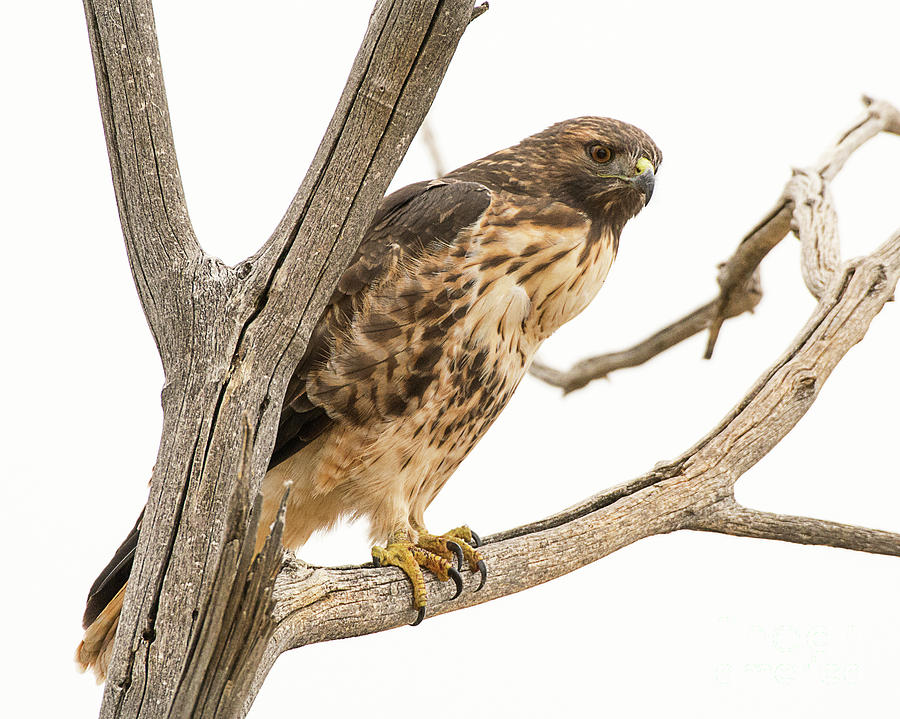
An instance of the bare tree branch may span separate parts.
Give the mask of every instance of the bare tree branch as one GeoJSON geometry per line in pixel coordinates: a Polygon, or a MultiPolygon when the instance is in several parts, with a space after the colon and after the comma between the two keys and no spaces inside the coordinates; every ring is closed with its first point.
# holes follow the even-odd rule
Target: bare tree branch
{"type": "MultiPolygon", "coordinates": [[[[900,231],[870,256],[847,263],[834,273],[814,313],[789,348],[716,428],[674,462],[662,463],[643,476],[600,493],[571,508],[540,521],[488,537],[480,550],[491,567],[491,581],[477,594],[472,591],[475,579],[467,575],[467,590],[457,600],[449,601],[451,588],[431,578],[428,583],[431,615],[453,611],[518,592],[572,571],[643,538],[682,529],[697,529],[824,545],[900,556],[900,535],[804,518],[790,518],[736,509],[732,490],[736,481],[786,435],[812,405],[826,379],[849,349],[862,339],[871,321],[889,299],[900,277],[900,231]]],[[[259,686],[268,668],[282,651],[308,644],[388,630],[409,623],[415,614],[409,599],[408,581],[400,570],[362,567],[331,568],[311,567],[290,556],[276,582],[275,630],[254,685],[259,686]]]]}
{"type": "MultiPolygon", "coordinates": [[[[583,387],[595,380],[605,378],[613,371],[638,366],[685,340],[708,328],[718,312],[718,300],[713,300],[697,309],[630,348],[585,359],[575,364],[567,371],[557,370],[535,360],[530,369],[531,374],[549,384],[562,388],[565,394],[583,387]]],[[[753,310],[762,298],[762,292],[758,271],[754,271],[749,280],[740,290],[731,294],[725,314],[727,319],[753,310]]]]}
{"type": "Polygon", "coordinates": [[[628,349],[588,358],[577,363],[567,371],[558,371],[539,362],[534,362],[530,373],[544,381],[561,388],[567,393],[583,387],[594,380],[604,378],[616,370],[640,365],[664,351],[705,329],[710,329],[710,338],[705,356],[709,359],[723,321],[755,308],[762,296],[758,268],[765,255],[793,229],[801,236],[804,248],[803,273],[812,292],[818,298],[824,286],[823,272],[836,270],[839,264],[839,249],[837,242],[836,219],[826,184],[840,172],[849,156],[871,138],[882,132],[900,134],[900,112],[887,102],[863,98],[868,110],[820,157],[814,169],[795,171],[778,202],[761,221],[739,244],[733,255],[720,266],[718,278],[720,293],[718,297],[628,349]]]}
{"type": "Polygon", "coordinates": [[[203,255],[189,218],[176,158],[155,30],[149,5],[140,1],[134,9],[124,9],[115,3],[85,1],[84,5],[113,182],[121,225],[136,287],[165,368],[169,367],[179,354],[189,351],[189,340],[180,329],[188,324],[191,310],[190,294],[192,290],[191,270],[203,255]]]}
{"type": "Polygon", "coordinates": [[[715,512],[697,516],[684,528],[727,534],[734,536],[778,540],[802,544],[821,545],[900,557],[900,534],[812,518],[772,513],[749,509],[730,499],[721,504],[715,512]]]}
{"type": "MultiPolygon", "coordinates": [[[[792,209],[790,199],[786,191],[761,223],[742,240],[734,254],[719,272],[718,281],[720,287],[717,316],[710,326],[705,358],[711,357],[722,324],[726,318],[724,309],[728,304],[730,297],[759,265],[763,259],[788,233],[792,209]]],[[[883,131],[900,135],[900,113],[889,103],[864,97],[863,101],[867,108],[861,117],[839,137],[838,142],[821,156],[811,172],[820,175],[826,182],[832,180],[840,171],[851,154],[868,141],[883,131]]]]}
{"type": "Polygon", "coordinates": [[[792,229],[801,241],[801,271],[805,284],[816,299],[820,298],[832,274],[838,269],[840,262],[840,250],[837,226],[837,216],[828,186],[821,175],[803,170],[796,170],[786,190],[793,207],[792,229]]]}

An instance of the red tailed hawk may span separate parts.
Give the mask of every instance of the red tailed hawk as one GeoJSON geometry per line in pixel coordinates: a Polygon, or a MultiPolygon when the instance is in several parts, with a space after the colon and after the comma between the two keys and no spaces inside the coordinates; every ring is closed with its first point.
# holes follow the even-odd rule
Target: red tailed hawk
{"type": "MultiPolygon", "coordinates": [[[[264,481],[259,547],[275,515],[285,481],[292,480],[283,539],[289,549],[301,546],[315,530],[330,527],[343,515],[370,519],[375,564],[400,566],[411,579],[418,623],[425,616],[426,598],[422,566],[462,588],[459,572],[464,558],[485,584],[487,569],[478,551],[479,537],[465,526],[437,536],[425,530],[424,513],[441,488],[506,405],[544,339],[584,309],[599,290],[614,260],[622,227],[649,202],[662,153],[641,129],[610,118],[585,117],[561,122],[517,144],[462,167],[437,180],[410,185],[385,198],[313,334],[287,390],[272,460],[264,481]]],[[[84,617],[85,635],[75,657],[83,668],[93,667],[99,679],[105,677],[141,519],[91,589],[84,617]]]]}

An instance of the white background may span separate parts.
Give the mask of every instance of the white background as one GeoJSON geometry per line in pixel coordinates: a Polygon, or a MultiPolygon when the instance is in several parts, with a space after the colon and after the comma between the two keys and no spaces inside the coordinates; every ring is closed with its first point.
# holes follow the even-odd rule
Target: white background
{"type": "MultiPolygon", "coordinates": [[[[619,716],[898,716],[900,559],[715,535],[683,533],[646,540],[546,586],[406,629],[294,651],[278,659],[252,716],[619,716]]],[[[863,91],[900,104],[895,11],[888,2],[629,3],[493,1],[491,10],[467,31],[430,115],[448,166],[460,165],[564,118],[584,114],[610,115],[638,124],[653,136],[666,154],[652,203],[625,231],[617,264],[596,303],[544,345],[543,359],[558,366],[638,340],[715,295],[715,268],[777,198],[792,166],[807,165],[858,116],[863,91]]],[[[101,693],[72,663],[86,590],[134,521],[143,503],[158,441],[161,370],[132,285],[112,193],[85,25],[79,3],[14,3],[3,11],[0,46],[3,74],[2,146],[4,377],[2,513],[4,716],[96,716],[101,693]]],[[[234,263],[263,243],[293,195],[327,123],[368,20],[370,2],[189,3],[158,0],[157,23],[180,164],[195,228],[206,250],[234,263]]],[[[625,371],[566,398],[534,379],[525,380],[509,408],[432,506],[428,523],[440,531],[465,521],[485,534],[539,518],[677,455],[712,427],[791,340],[814,306],[799,277],[797,240],[788,237],[763,265],[766,294],[756,314],[726,324],[712,362],[701,361],[703,339],[697,337],[639,369],[625,371]]],[[[847,355],[797,429],[739,483],[738,499],[753,507],[900,530],[897,450],[900,308],[892,303],[877,317],[865,342],[847,355]]],[[[857,153],[835,184],[845,256],[866,252],[900,226],[900,138],[883,135],[857,153]]],[[[365,527],[353,526],[310,542],[301,555],[312,562],[349,563],[368,559],[365,527]]],[[[432,176],[430,160],[417,140],[393,186],[432,176]]]]}

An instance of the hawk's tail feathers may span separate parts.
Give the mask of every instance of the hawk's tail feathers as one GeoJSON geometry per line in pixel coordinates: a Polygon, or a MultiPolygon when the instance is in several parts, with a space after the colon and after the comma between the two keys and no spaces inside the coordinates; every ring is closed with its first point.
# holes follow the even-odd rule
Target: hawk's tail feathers
{"type": "Polygon", "coordinates": [[[125,585],[118,592],[102,611],[98,617],[86,628],[83,640],[78,645],[75,656],[75,660],[82,672],[92,668],[98,684],[105,681],[111,657],[125,590],[125,585]]]}
{"type": "Polygon", "coordinates": [[[108,564],[96,579],[89,592],[83,619],[84,637],[76,650],[75,659],[81,670],[93,669],[99,684],[103,682],[106,677],[127,583],[131,570],[143,516],[143,510],[134,527],[124,541],[108,564]]]}

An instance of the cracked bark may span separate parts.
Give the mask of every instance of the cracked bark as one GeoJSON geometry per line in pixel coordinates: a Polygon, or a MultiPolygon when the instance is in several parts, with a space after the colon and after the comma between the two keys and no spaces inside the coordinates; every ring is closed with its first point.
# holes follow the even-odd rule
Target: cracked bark
{"type": "Polygon", "coordinates": [[[191,227],[177,165],[150,0],[85,0],[84,4],[117,203],[134,280],[165,371],[163,431],[135,561],[128,587],[101,711],[103,717],[235,716],[247,700],[260,648],[273,627],[269,610],[272,580],[281,560],[277,543],[251,564],[255,514],[250,511],[270,456],[284,389],[311,331],[429,107],[473,10],[473,0],[399,0],[377,3],[338,106],[305,179],[279,225],[259,252],[234,268],[204,254],[191,227]],[[246,606],[256,606],[253,618],[246,618],[246,606]]]}

